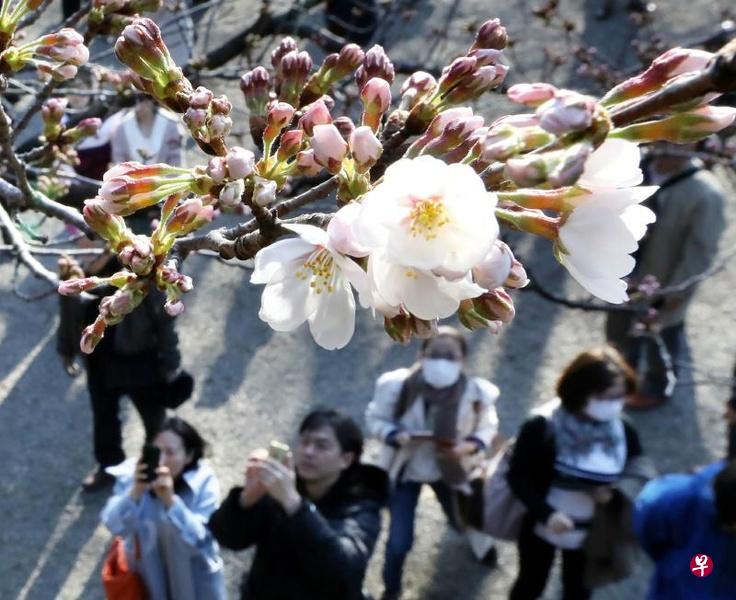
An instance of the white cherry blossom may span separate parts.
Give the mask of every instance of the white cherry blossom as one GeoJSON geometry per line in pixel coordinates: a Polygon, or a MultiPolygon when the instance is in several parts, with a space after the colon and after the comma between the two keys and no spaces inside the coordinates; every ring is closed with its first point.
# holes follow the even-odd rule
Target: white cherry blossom
{"type": "Polygon", "coordinates": [[[495,194],[486,191],[482,180],[469,165],[449,164],[430,156],[421,156],[415,159],[401,159],[387,169],[382,182],[364,196],[362,203],[363,208],[356,224],[356,232],[361,242],[373,251],[384,253],[389,262],[426,271],[438,269],[443,271],[464,273],[480,261],[488,251],[499,233],[494,211],[497,201],[495,194]]]}
{"type": "Polygon", "coordinates": [[[363,303],[368,298],[369,290],[367,275],[357,263],[335,249],[328,232],[310,225],[284,225],[299,236],[278,241],[259,251],[255,258],[255,268],[251,278],[252,283],[267,285],[263,291],[259,317],[277,331],[291,331],[307,321],[311,333],[317,344],[327,349],[343,348],[349,342],[354,332],[355,320],[355,301],[352,286],[360,293],[363,303]]]}

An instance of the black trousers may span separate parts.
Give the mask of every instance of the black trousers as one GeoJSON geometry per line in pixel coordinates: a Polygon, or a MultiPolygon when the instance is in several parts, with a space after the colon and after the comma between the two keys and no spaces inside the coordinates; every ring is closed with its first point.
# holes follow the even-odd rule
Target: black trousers
{"type": "MultiPolygon", "coordinates": [[[[552,565],[557,548],[535,534],[533,530],[535,525],[534,520],[528,517],[524,519],[518,540],[519,562],[519,574],[509,596],[510,600],[535,600],[543,594],[552,565]]],[[[591,595],[591,590],[585,587],[583,581],[585,566],[585,557],[582,550],[562,550],[562,570],[563,600],[588,600],[591,595]]]]}
{"type": "Polygon", "coordinates": [[[120,389],[107,387],[103,380],[88,371],[88,388],[90,396],[93,419],[94,456],[99,466],[104,467],[120,463],[126,458],[122,445],[122,427],[120,417],[120,400],[124,394],[130,398],[141,418],[145,429],[146,441],[150,442],[157,432],[165,418],[165,409],[162,403],[162,399],[165,387],[164,383],[128,389],[120,389]]]}
{"type": "Polygon", "coordinates": [[[728,453],[727,457],[730,461],[736,459],[736,424],[733,423],[728,426],[728,453]]]}

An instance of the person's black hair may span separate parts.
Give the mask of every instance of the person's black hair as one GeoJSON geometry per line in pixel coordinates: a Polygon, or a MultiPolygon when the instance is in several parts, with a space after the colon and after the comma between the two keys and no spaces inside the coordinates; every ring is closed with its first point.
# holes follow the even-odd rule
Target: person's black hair
{"type": "Polygon", "coordinates": [[[722,525],[731,527],[736,526],[736,459],[729,462],[718,474],[715,478],[713,484],[715,495],[716,517],[718,522],[722,525]]]}
{"type": "Polygon", "coordinates": [[[356,464],[362,454],[364,443],[364,437],[361,428],[354,419],[338,410],[327,408],[317,408],[309,413],[302,421],[299,428],[299,434],[310,432],[327,427],[332,429],[343,453],[352,453],[354,457],[352,464],[356,464]]]}
{"type": "Polygon", "coordinates": [[[178,417],[174,416],[166,419],[158,431],[158,433],[169,431],[177,435],[182,441],[185,451],[192,454],[192,458],[187,464],[181,472],[184,472],[196,467],[199,460],[208,454],[209,447],[207,443],[193,426],[186,421],[178,417]]]}
{"type": "Polygon", "coordinates": [[[468,349],[467,341],[460,331],[454,327],[446,325],[438,328],[437,334],[433,337],[423,339],[420,348],[420,353],[424,355],[432,342],[441,337],[448,337],[457,342],[460,347],[463,358],[467,357],[468,349]]]}
{"type": "Polygon", "coordinates": [[[636,374],[619,352],[610,346],[604,346],[585,351],[578,355],[563,371],[557,385],[557,394],[561,401],[562,406],[569,412],[578,413],[584,409],[589,398],[594,395],[602,393],[615,384],[618,379],[623,379],[626,394],[630,396],[637,388],[636,374]]]}

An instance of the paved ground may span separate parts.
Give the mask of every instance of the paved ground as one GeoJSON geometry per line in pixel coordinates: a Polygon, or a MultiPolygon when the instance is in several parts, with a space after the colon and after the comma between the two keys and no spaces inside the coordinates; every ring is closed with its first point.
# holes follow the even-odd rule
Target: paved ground
{"type": "MultiPolygon", "coordinates": [[[[92,466],[90,416],[83,377],[71,379],[65,375],[55,354],[56,300],[53,296],[29,304],[12,295],[13,265],[3,256],[0,261],[0,452],[6,461],[0,473],[0,599],[103,598],[98,573],[110,537],[97,521],[104,497],[80,495],[77,483],[92,466]]],[[[260,290],[248,284],[249,272],[205,257],[194,257],[186,264],[196,284],[179,323],[185,366],[198,380],[194,399],[180,411],[212,441],[214,466],[225,489],[240,482],[243,460],[249,451],[273,438],[290,440],[301,417],[316,404],[340,406],[360,419],[378,373],[413,360],[417,346],[395,346],[365,312],[360,315],[356,337],[346,349],[331,354],[316,347],[303,329],[292,334],[275,334],[256,318],[260,290]]],[[[703,286],[692,309],[688,325],[690,354],[698,369],[687,374],[670,406],[634,418],[646,447],[663,471],[688,468],[721,456],[725,431],[719,416],[728,391],[722,382],[730,373],[736,341],[732,290],[736,281],[736,271],[730,266],[703,286]]],[[[503,432],[512,436],[532,406],[550,397],[559,368],[582,348],[602,341],[602,315],[568,311],[526,292],[516,293],[517,319],[499,337],[481,333],[471,336],[470,371],[494,380],[503,391],[498,406],[503,432]]],[[[464,25],[498,14],[518,39],[515,81],[532,78],[542,65],[540,46],[554,37],[529,21],[530,2],[415,1],[416,11],[408,23],[395,19],[388,32],[388,45],[395,56],[432,65],[470,41],[464,25]]],[[[473,563],[462,539],[447,529],[434,498],[425,497],[419,509],[416,546],[406,565],[407,599],[493,599],[505,597],[517,569],[513,545],[500,545],[500,566],[493,571],[473,563]]],[[[593,3],[569,2],[562,4],[610,57],[626,48],[628,24],[619,16],[604,26],[589,18],[593,3]]],[[[526,240],[517,247],[537,276],[558,292],[581,295],[581,290],[550,257],[548,243],[526,240]]],[[[713,2],[689,1],[688,20],[669,12],[662,29],[677,40],[701,35],[716,12],[713,2]]],[[[623,584],[599,591],[597,599],[643,598],[648,565],[643,561],[638,575],[623,584]]],[[[126,449],[136,455],[142,440],[141,424],[131,410],[125,426],[126,449]]],[[[249,2],[241,2],[212,32],[217,40],[245,17],[249,2]]],[[[249,556],[226,553],[229,590],[233,591],[249,556]]],[[[366,580],[370,590],[379,594],[382,551],[377,551],[366,580]]],[[[734,206],[730,204],[724,249],[735,245],[734,206]]],[[[21,277],[24,291],[40,290],[40,283],[21,277]]],[[[546,598],[556,597],[556,582],[551,583],[546,598]]],[[[682,2],[661,2],[663,11],[682,2]]]]}

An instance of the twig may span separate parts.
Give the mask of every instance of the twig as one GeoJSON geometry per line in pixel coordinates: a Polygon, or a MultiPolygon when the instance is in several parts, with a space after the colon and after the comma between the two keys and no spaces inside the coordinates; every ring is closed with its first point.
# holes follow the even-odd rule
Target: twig
{"type": "Polygon", "coordinates": [[[0,205],[0,224],[6,231],[12,245],[18,254],[19,260],[23,262],[35,276],[45,280],[55,287],[58,286],[59,281],[57,275],[49,270],[34,257],[26,243],[15,226],[11,217],[2,205],[0,205]]]}

